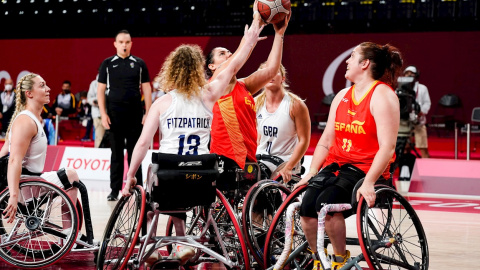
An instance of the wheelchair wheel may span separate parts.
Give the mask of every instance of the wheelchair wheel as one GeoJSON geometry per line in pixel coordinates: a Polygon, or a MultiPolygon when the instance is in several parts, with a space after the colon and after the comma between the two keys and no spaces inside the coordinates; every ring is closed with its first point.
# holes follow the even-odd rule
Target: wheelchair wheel
{"type": "Polygon", "coordinates": [[[370,269],[414,269],[427,270],[429,265],[428,247],[426,237],[421,223],[413,208],[404,197],[391,188],[381,188],[376,191],[376,202],[373,208],[368,207],[363,197],[360,199],[357,211],[357,227],[360,245],[366,261],[370,269]]]}
{"type": "Polygon", "coordinates": [[[137,185],[133,190],[132,195],[127,197],[121,197],[114,209],[107,224],[99,251],[97,262],[97,269],[123,269],[127,265],[128,261],[134,250],[142,225],[145,208],[145,193],[142,187],[137,185]]]}
{"type": "MultiPolygon", "coordinates": [[[[306,189],[306,185],[298,188],[289,195],[279,207],[268,230],[265,241],[263,260],[265,268],[267,268],[274,265],[280,257],[284,248],[285,238],[285,218],[288,206],[292,203],[300,201],[300,197],[306,189]]],[[[306,240],[301,226],[299,213],[296,211],[294,218],[293,230],[292,234],[293,238],[292,245],[292,251],[294,251],[306,242],[306,240]]],[[[283,267],[286,269],[294,269],[298,267],[304,268],[311,267],[312,258],[311,253],[306,248],[291,262],[283,267]]]]}
{"type": "Polygon", "coordinates": [[[3,212],[7,206],[10,195],[8,188],[0,194],[0,237],[1,241],[0,256],[6,262],[16,267],[25,268],[36,268],[45,267],[55,263],[70,251],[77,237],[79,220],[75,206],[64,190],[55,185],[43,180],[26,180],[19,183],[19,196],[16,217],[13,223],[7,223],[7,219],[3,216],[3,212]],[[71,224],[65,224],[65,221],[70,221],[71,224]]]}
{"type": "MultiPolygon", "coordinates": [[[[214,220],[216,221],[218,229],[219,229],[220,237],[219,241],[222,241],[226,250],[226,254],[232,262],[236,263],[238,266],[231,268],[234,269],[250,270],[250,260],[244,238],[235,214],[232,208],[223,194],[217,189],[217,202],[213,203],[214,209],[214,220]]],[[[222,254],[223,253],[218,242],[215,245],[218,253],[222,254]]]]}
{"type": "Polygon", "coordinates": [[[242,227],[247,245],[252,252],[253,257],[263,269],[263,250],[265,243],[266,234],[272,222],[274,216],[284,199],[291,193],[289,189],[277,181],[269,180],[265,180],[258,182],[250,189],[245,198],[245,202],[242,213],[242,227]]]}

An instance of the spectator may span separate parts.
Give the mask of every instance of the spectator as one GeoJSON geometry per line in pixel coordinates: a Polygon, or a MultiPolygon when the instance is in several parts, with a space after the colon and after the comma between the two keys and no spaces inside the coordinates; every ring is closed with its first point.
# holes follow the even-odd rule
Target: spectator
{"type": "Polygon", "coordinates": [[[2,125],[0,137],[1,139],[5,138],[6,132],[12,116],[15,110],[15,94],[13,86],[13,80],[11,79],[6,79],[4,85],[4,90],[0,95],[1,109],[0,118],[2,118],[2,125]]]}
{"type": "Polygon", "coordinates": [[[91,106],[91,115],[93,120],[93,124],[95,133],[95,139],[94,137],[95,142],[94,144],[97,149],[99,147],[105,133],[105,130],[102,124],[97,98],[98,77],[98,73],[96,77],[90,84],[89,90],[87,96],[88,102],[91,106]]]}
{"type": "Polygon", "coordinates": [[[71,114],[75,114],[76,112],[76,101],[75,97],[71,92],[71,82],[67,80],[65,80],[62,85],[62,92],[58,95],[54,101],[53,106],[54,112],[55,110],[56,115],[61,116],[68,116],[71,114]]]}
{"type": "Polygon", "coordinates": [[[81,91],[80,94],[80,101],[78,105],[78,115],[82,124],[82,125],[86,127],[86,132],[84,136],[84,137],[80,140],[85,142],[87,141],[91,141],[91,139],[90,135],[92,130],[93,122],[91,114],[92,107],[91,106],[88,102],[87,98],[88,92],[86,91],[81,91]]]}
{"type": "Polygon", "coordinates": [[[419,149],[422,158],[429,158],[427,133],[426,124],[426,116],[429,111],[431,106],[431,102],[429,94],[428,89],[425,85],[419,83],[418,79],[420,74],[418,69],[414,66],[408,66],[404,72],[404,76],[410,77],[414,77],[414,82],[413,89],[415,92],[416,101],[420,107],[420,111],[418,115],[418,124],[416,124],[414,128],[415,140],[415,147],[419,149]]]}
{"type": "MultiPolygon", "coordinates": [[[[111,192],[106,199],[112,201],[118,199],[119,192],[122,188],[124,171],[124,150],[126,145],[128,156],[128,161],[129,167],[132,156],[133,150],[142,130],[143,121],[151,106],[151,88],[149,75],[147,67],[144,61],[140,58],[130,54],[132,46],[132,40],[128,31],[122,30],[116,35],[114,43],[116,50],[116,55],[110,57],[104,60],[100,67],[99,72],[97,94],[98,103],[102,121],[102,124],[106,130],[110,130],[110,143],[112,152],[111,157],[110,182],[111,192]],[[142,97],[140,87],[145,98],[145,115],[143,114],[142,97]]],[[[141,167],[136,174],[136,179],[143,179],[141,167]]]]}
{"type": "Polygon", "coordinates": [[[160,80],[159,76],[156,76],[153,81],[152,96],[152,103],[157,99],[164,95],[165,95],[165,91],[161,89],[160,80]]]}

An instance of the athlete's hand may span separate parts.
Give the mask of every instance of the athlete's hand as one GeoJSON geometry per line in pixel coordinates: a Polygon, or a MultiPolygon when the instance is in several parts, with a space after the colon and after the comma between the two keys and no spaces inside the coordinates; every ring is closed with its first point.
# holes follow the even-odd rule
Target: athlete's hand
{"type": "Polygon", "coordinates": [[[8,204],[4,211],[3,212],[4,217],[8,219],[7,222],[8,223],[12,223],[14,220],[16,215],[17,209],[17,205],[18,201],[17,197],[11,196],[10,197],[8,201],[8,204]]]}
{"type": "Polygon", "coordinates": [[[292,171],[291,169],[287,169],[286,165],[285,167],[282,168],[278,173],[282,176],[283,180],[283,181],[285,184],[289,182],[291,180],[292,176],[292,171]]]}
{"type": "Polygon", "coordinates": [[[313,176],[313,175],[309,173],[297,183],[294,186],[292,191],[296,189],[301,186],[309,184],[308,183],[308,182],[313,176]]]}
{"type": "Polygon", "coordinates": [[[109,117],[106,113],[105,115],[102,115],[101,118],[102,124],[105,129],[108,130],[110,129],[110,126],[111,122],[109,117]]]}
{"type": "Polygon", "coordinates": [[[284,35],[288,25],[289,21],[291,17],[292,12],[290,9],[290,13],[283,19],[285,20],[280,21],[273,25],[274,28],[276,33],[282,35],[282,36],[284,35]]]}
{"type": "Polygon", "coordinates": [[[121,192],[122,194],[122,196],[127,197],[131,195],[131,189],[136,185],[137,181],[135,177],[131,177],[133,178],[127,178],[127,181],[121,192]]]}
{"type": "Polygon", "coordinates": [[[364,181],[362,185],[358,190],[356,196],[357,201],[359,201],[361,195],[362,196],[363,196],[366,201],[366,202],[369,207],[373,207],[375,203],[376,197],[376,195],[374,187],[374,183],[371,183],[364,181]]]}

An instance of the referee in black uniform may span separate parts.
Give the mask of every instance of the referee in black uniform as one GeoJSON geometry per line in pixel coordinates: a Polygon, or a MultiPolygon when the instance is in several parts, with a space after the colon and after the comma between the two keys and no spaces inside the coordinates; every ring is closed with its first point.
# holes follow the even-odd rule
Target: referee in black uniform
{"type": "MultiPolygon", "coordinates": [[[[132,43],[131,37],[128,31],[122,30],[116,35],[114,44],[117,54],[104,60],[101,65],[99,71],[97,97],[102,123],[106,130],[110,130],[111,156],[110,181],[111,192],[107,198],[110,201],[117,200],[119,192],[122,188],[124,171],[124,150],[126,145],[128,156],[128,164],[130,164],[132,152],[141,133],[143,125],[144,115],[141,99],[141,90],[143,90],[145,105],[145,116],[151,105],[151,90],[149,74],[145,62],[141,59],[130,54],[132,43]]],[[[136,173],[137,183],[143,183],[141,166],[136,173]]]]}

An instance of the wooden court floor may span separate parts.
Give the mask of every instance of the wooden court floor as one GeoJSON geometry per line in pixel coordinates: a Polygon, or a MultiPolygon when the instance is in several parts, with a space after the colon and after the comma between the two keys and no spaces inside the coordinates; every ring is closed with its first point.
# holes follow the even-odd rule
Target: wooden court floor
{"type": "MultiPolygon", "coordinates": [[[[457,197],[426,194],[405,194],[409,201],[414,207],[421,220],[427,236],[430,258],[430,265],[429,269],[436,270],[459,269],[475,269],[475,259],[480,248],[480,197],[457,197]]],[[[103,231],[108,220],[111,212],[115,206],[115,202],[108,202],[106,198],[110,191],[108,182],[100,181],[96,182],[85,182],[89,192],[95,239],[102,239],[103,231]]],[[[93,260],[93,253],[71,253],[56,264],[45,269],[96,269],[93,260]]],[[[0,261],[0,269],[18,269],[5,263],[0,261]]],[[[165,223],[167,218],[163,217],[161,225],[165,223]]]]}

